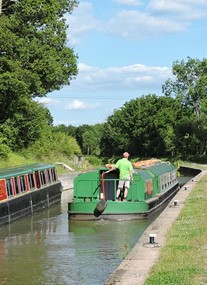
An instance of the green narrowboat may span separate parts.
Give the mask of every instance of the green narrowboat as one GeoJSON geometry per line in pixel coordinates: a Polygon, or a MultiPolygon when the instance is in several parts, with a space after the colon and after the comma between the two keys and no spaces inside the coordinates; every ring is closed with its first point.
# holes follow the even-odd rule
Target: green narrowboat
{"type": "Polygon", "coordinates": [[[62,187],[61,183],[58,179],[57,171],[54,165],[48,164],[37,164],[26,165],[9,168],[0,168],[0,225],[6,224],[24,216],[28,215],[45,208],[55,203],[60,201],[61,197],[62,187]]]}
{"type": "Polygon", "coordinates": [[[179,185],[176,173],[176,169],[172,164],[158,160],[155,160],[151,163],[146,163],[138,164],[134,163],[133,178],[133,182],[131,182],[126,201],[116,201],[116,191],[119,179],[119,172],[115,170],[105,174],[108,168],[104,167],[100,168],[95,171],[87,172],[79,174],[74,180],[73,197],[73,201],[68,203],[68,220],[94,220],[98,219],[119,220],[145,219],[155,212],[170,199],[176,194],[179,189],[179,185]]]}

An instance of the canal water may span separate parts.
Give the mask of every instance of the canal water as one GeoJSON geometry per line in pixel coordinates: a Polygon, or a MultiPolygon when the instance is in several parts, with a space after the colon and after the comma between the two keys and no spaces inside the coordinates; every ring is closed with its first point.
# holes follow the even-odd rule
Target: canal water
{"type": "Polygon", "coordinates": [[[93,221],[87,222],[68,221],[67,216],[67,206],[69,191],[62,192],[62,198],[61,203],[39,213],[35,213],[33,217],[26,217],[14,222],[9,225],[0,226],[0,284],[11,285],[72,285],[76,284],[89,285],[93,285],[103,284],[107,280],[109,276],[123,260],[135,244],[146,228],[151,222],[151,220],[142,221],[120,222],[93,221]]]}
{"type": "Polygon", "coordinates": [[[130,251],[144,231],[152,221],[152,219],[136,221],[125,221],[121,222],[111,221],[94,221],[86,222],[68,221],[67,214],[67,203],[71,197],[72,191],[69,190],[62,193],[61,203],[55,205],[50,208],[35,214],[31,217],[26,217],[6,225],[0,227],[0,285],[73,285],[77,284],[86,285],[102,285],[109,277],[110,273],[112,273],[123,260],[130,251]]]}

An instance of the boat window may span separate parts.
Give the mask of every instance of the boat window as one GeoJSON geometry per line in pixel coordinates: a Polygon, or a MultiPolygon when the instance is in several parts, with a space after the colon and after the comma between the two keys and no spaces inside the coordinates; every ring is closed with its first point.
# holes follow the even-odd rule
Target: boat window
{"type": "Polygon", "coordinates": [[[42,185],[46,185],[46,179],[44,171],[40,171],[40,173],[41,181],[42,185]]]}
{"type": "Polygon", "coordinates": [[[52,181],[56,181],[57,180],[56,175],[55,169],[51,169],[52,179],[52,181]]]}
{"type": "Polygon", "coordinates": [[[24,176],[21,176],[19,177],[20,181],[21,191],[24,192],[26,191],[26,187],[25,178],[24,176]]]}
{"type": "Polygon", "coordinates": [[[31,190],[34,189],[35,189],[35,185],[33,173],[29,173],[31,174],[28,174],[29,186],[31,190]]]}
{"type": "Polygon", "coordinates": [[[9,197],[13,196],[12,181],[11,177],[10,179],[6,179],[6,183],[7,193],[8,197],[9,197]]]}
{"type": "Polygon", "coordinates": [[[46,169],[48,180],[48,182],[51,183],[52,179],[49,168],[47,171],[46,169]]]}
{"type": "Polygon", "coordinates": [[[17,195],[18,193],[19,195],[20,191],[18,184],[18,178],[16,177],[14,177],[14,185],[16,192],[17,195]]]}
{"type": "Polygon", "coordinates": [[[40,188],[41,186],[39,175],[39,172],[37,171],[35,171],[35,175],[37,186],[37,188],[40,188]]]}

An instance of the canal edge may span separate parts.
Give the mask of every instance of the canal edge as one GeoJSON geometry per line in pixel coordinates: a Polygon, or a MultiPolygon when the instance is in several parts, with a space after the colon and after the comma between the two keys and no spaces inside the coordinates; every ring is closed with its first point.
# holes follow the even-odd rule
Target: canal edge
{"type": "Polygon", "coordinates": [[[178,217],[182,209],[185,205],[185,201],[198,181],[205,175],[207,174],[207,170],[202,170],[200,173],[183,186],[170,202],[167,206],[157,218],[156,220],[152,222],[149,226],[144,232],[136,244],[131,251],[123,261],[112,274],[110,274],[109,278],[103,285],[113,285],[117,284],[122,285],[128,284],[129,285],[143,285],[150,273],[152,268],[157,261],[160,254],[161,248],[165,246],[166,241],[166,237],[169,230],[178,217]],[[153,240],[149,237],[152,236],[153,240]]]}

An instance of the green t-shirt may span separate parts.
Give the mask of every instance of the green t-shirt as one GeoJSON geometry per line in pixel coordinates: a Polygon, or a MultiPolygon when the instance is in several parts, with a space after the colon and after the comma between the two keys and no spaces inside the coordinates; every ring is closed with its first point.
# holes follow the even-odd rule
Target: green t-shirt
{"type": "Polygon", "coordinates": [[[122,179],[125,179],[129,177],[130,177],[130,171],[134,169],[133,168],[131,163],[127,158],[123,158],[119,160],[118,160],[116,164],[115,163],[115,167],[119,169],[120,173],[120,177],[118,178],[122,179]]]}

